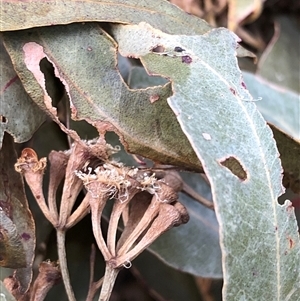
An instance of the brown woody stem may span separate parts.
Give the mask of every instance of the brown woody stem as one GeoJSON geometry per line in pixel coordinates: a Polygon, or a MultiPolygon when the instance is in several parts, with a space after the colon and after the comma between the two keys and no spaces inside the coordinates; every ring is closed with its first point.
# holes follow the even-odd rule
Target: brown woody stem
{"type": "Polygon", "coordinates": [[[88,294],[86,300],[87,301],[91,301],[93,300],[95,295],[98,290],[102,285],[103,281],[103,277],[99,280],[96,282],[94,282],[94,273],[96,254],[96,249],[94,244],[92,244],[91,252],[90,257],[90,274],[89,287],[88,294]]]}
{"type": "Polygon", "coordinates": [[[113,268],[109,263],[110,262],[107,262],[106,267],[104,278],[100,295],[98,301],[109,301],[114,285],[115,281],[120,270],[120,269],[113,268]]]}
{"type": "Polygon", "coordinates": [[[69,301],[76,301],[76,299],[71,285],[69,273],[67,265],[67,261],[65,245],[65,237],[66,233],[65,230],[63,230],[57,229],[57,242],[59,263],[60,265],[62,277],[66,291],[69,301]]]}

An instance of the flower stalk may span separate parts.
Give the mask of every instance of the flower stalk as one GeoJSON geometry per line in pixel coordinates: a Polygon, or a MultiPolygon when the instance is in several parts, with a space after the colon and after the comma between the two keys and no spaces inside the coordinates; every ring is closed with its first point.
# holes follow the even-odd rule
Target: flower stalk
{"type": "MultiPolygon", "coordinates": [[[[127,268],[131,267],[131,261],[135,258],[156,239],[166,231],[188,221],[189,217],[185,207],[178,202],[178,193],[183,187],[182,180],[170,172],[160,172],[158,179],[154,172],[131,168],[110,159],[111,155],[118,150],[107,144],[103,139],[75,142],[70,150],[66,152],[51,152],[49,156],[50,168],[50,178],[48,196],[48,204],[45,199],[42,188],[43,173],[46,166],[46,158],[39,160],[33,150],[25,149],[16,165],[16,169],[23,174],[39,205],[45,216],[52,224],[56,228],[59,260],[63,279],[69,301],[76,301],[70,281],[67,265],[65,245],[65,239],[66,231],[77,223],[90,212],[91,216],[93,233],[98,247],[102,253],[106,264],[106,268],[101,291],[99,301],[108,301],[110,297],[117,275],[123,267],[127,268]],[[105,240],[102,232],[101,223],[102,213],[108,201],[114,202],[108,226],[107,239],[105,240]],[[86,195],[76,210],[72,212],[74,204],[83,186],[86,190],[86,195]],[[58,211],[56,196],[58,188],[64,177],[64,183],[60,206],[58,211]],[[117,234],[120,219],[123,219],[124,229],[118,241],[117,234]]],[[[102,282],[98,282],[95,286],[91,288],[88,298],[95,294],[95,289],[99,287],[102,282]]]]}

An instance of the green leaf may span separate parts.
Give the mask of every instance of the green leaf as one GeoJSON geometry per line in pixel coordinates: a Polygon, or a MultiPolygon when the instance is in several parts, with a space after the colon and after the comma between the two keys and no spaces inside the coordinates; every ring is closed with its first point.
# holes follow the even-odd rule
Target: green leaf
{"type": "Polygon", "coordinates": [[[0,39],[0,66],[1,70],[0,85],[1,92],[0,97],[0,149],[1,149],[4,132],[10,133],[14,138],[16,142],[21,143],[30,139],[33,134],[45,119],[45,115],[39,109],[26,93],[14,69],[10,59],[3,45],[2,39],[0,39]]]}
{"type": "Polygon", "coordinates": [[[26,292],[31,282],[32,276],[32,265],[34,257],[35,245],[35,225],[30,211],[28,205],[24,189],[23,181],[20,174],[14,170],[14,165],[17,160],[12,137],[6,134],[4,139],[3,146],[0,152],[0,236],[1,237],[0,246],[1,255],[0,266],[17,269],[13,276],[19,284],[18,289],[20,293],[26,292]]]}
{"type": "Polygon", "coordinates": [[[277,18],[275,25],[275,29],[274,36],[260,59],[258,67],[258,73],[264,78],[294,91],[300,94],[299,75],[300,64],[299,61],[299,56],[300,52],[299,43],[300,26],[297,18],[292,16],[282,16],[277,18]]]}
{"type": "Polygon", "coordinates": [[[217,216],[220,227],[220,240],[222,252],[224,285],[223,290],[223,300],[298,300],[300,296],[300,244],[294,212],[290,202],[286,201],[281,207],[276,200],[283,191],[281,180],[281,166],[272,132],[256,108],[251,96],[246,89],[235,57],[236,37],[226,29],[216,29],[203,36],[173,36],[165,34],[145,23],[138,26],[115,26],[114,33],[119,45],[119,50],[122,55],[140,57],[149,73],[168,77],[172,82],[174,95],[167,100],[197,154],[210,181],[217,216]],[[168,56],[150,52],[158,44],[164,48],[168,56]],[[184,53],[176,53],[175,47],[185,49],[184,53]]]}
{"type": "Polygon", "coordinates": [[[154,86],[163,85],[167,83],[167,80],[164,78],[156,76],[149,76],[144,68],[140,66],[135,66],[133,67],[132,67],[129,74],[128,83],[129,87],[133,89],[138,89],[150,87],[154,86]]]}
{"type": "Polygon", "coordinates": [[[257,100],[256,104],[259,110],[269,124],[273,125],[296,140],[300,140],[300,121],[299,117],[300,111],[300,102],[299,95],[288,89],[266,80],[263,77],[246,72],[243,72],[243,76],[245,80],[247,87],[253,96],[257,100]]]}
{"type": "MultiPolygon", "coordinates": [[[[189,35],[194,34],[203,34],[210,30],[211,26],[203,20],[195,16],[188,14],[177,7],[164,0],[154,0],[150,1],[142,0],[107,0],[103,1],[99,0],[92,1],[84,0],[78,0],[74,1],[70,0],[50,0],[46,2],[37,0],[25,2],[6,0],[1,0],[0,13],[2,18],[1,31],[6,31],[17,30],[35,27],[65,24],[76,22],[89,22],[93,21],[118,23],[127,24],[135,24],[144,21],[162,30],[166,30],[170,33],[185,34],[189,35]]],[[[239,56],[244,56],[255,57],[255,55],[241,46],[237,51],[239,56]]]]}
{"type": "Polygon", "coordinates": [[[84,0],[78,0],[74,1],[70,0],[59,1],[55,0],[48,0],[47,2],[36,0],[24,2],[7,0],[2,0],[0,8],[1,22],[1,31],[8,31],[24,29],[28,28],[64,24],[76,22],[89,22],[93,21],[132,24],[144,21],[157,26],[162,29],[168,28],[169,33],[196,34],[203,34],[212,28],[203,20],[197,17],[189,15],[177,7],[164,0],[155,0],[149,1],[141,0],[107,0],[103,1],[99,0],[90,1],[84,0]]]}
{"type": "Polygon", "coordinates": [[[11,57],[17,72],[26,90],[33,100],[57,122],[56,110],[52,105],[52,101],[46,90],[43,74],[40,70],[40,61],[45,58],[53,64],[56,75],[64,84],[70,99],[72,118],[76,120],[84,119],[97,128],[99,132],[103,132],[103,124],[109,130],[117,132],[127,151],[141,155],[166,164],[176,165],[197,170],[202,170],[200,163],[165,100],[171,95],[171,84],[139,90],[132,90],[125,84],[116,68],[116,46],[97,24],[89,24],[84,25],[78,24],[37,29],[19,32],[4,33],[5,45],[11,57]],[[152,97],[161,99],[151,104],[152,97]]]}
{"type": "Polygon", "coordinates": [[[244,72],[243,75],[248,88],[251,93],[256,99],[261,99],[256,103],[259,110],[272,129],[280,154],[280,156],[284,170],[284,184],[286,188],[291,188],[296,193],[300,193],[300,167],[299,163],[300,151],[300,100],[299,95],[285,88],[264,80],[260,75],[254,75],[250,73],[244,72]]]}

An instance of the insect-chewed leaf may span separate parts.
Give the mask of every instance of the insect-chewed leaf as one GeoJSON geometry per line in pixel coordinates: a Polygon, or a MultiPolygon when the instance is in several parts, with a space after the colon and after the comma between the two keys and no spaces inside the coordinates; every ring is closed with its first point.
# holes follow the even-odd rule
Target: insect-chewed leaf
{"type": "Polygon", "coordinates": [[[138,25],[116,25],[112,31],[119,44],[119,51],[124,56],[140,57],[148,73],[169,77],[174,94],[168,98],[168,102],[202,164],[211,185],[215,208],[220,228],[220,240],[223,257],[223,275],[224,281],[223,294],[224,300],[298,300],[300,296],[300,243],[294,211],[289,200],[282,206],[278,204],[277,199],[283,192],[282,181],[282,169],[272,132],[257,109],[252,97],[246,88],[236,58],[237,37],[226,29],[215,29],[202,36],[180,36],[166,34],[144,23],[138,25]],[[182,53],[176,55],[172,53],[175,47],[182,47],[190,60],[182,60],[182,53]],[[151,51],[159,45],[173,56],[165,56],[151,51]],[[229,158],[234,158],[233,162],[240,168],[231,168],[229,158]],[[242,175],[236,173],[241,169],[242,175]]]}

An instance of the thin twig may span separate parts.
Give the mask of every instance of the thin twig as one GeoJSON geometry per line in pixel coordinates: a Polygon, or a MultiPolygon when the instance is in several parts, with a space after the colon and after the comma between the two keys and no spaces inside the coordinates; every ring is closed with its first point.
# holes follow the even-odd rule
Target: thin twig
{"type": "Polygon", "coordinates": [[[183,184],[182,191],[184,192],[197,201],[208,208],[214,210],[214,206],[213,202],[210,201],[205,198],[197,193],[194,189],[184,182],[183,184]]]}
{"type": "Polygon", "coordinates": [[[94,244],[93,243],[91,247],[90,262],[90,270],[89,289],[88,294],[86,300],[87,301],[91,301],[93,300],[95,295],[98,290],[102,285],[103,281],[103,277],[96,282],[94,282],[94,273],[96,254],[96,249],[94,244]]]}

